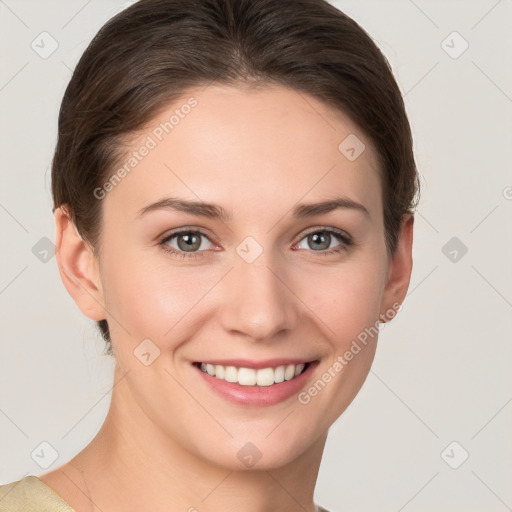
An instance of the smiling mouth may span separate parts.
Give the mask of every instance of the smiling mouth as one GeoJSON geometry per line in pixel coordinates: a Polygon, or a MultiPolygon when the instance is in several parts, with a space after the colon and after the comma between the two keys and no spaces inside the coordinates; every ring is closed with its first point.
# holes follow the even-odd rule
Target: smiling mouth
{"type": "Polygon", "coordinates": [[[250,386],[263,387],[276,385],[286,381],[292,380],[306,371],[310,365],[318,361],[318,360],[305,363],[283,365],[258,369],[244,367],[228,366],[198,362],[192,363],[198,368],[212,377],[232,383],[236,383],[243,386],[250,386]]]}

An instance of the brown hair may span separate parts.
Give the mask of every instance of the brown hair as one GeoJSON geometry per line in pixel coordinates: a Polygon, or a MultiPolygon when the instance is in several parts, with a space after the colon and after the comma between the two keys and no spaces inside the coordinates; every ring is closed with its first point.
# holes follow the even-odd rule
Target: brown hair
{"type": "MultiPolygon", "coordinates": [[[[58,139],[52,164],[52,191],[55,208],[65,205],[82,238],[99,254],[99,235],[101,231],[101,202],[93,192],[105,183],[122,157],[127,138],[146,124],[165,106],[182,97],[188,88],[211,84],[280,84],[308,94],[347,114],[374,143],[380,160],[386,245],[389,255],[395,251],[403,214],[415,208],[420,185],[413,154],[411,132],[402,97],[387,60],[366,32],[353,20],[324,0],[140,0],[108,21],[92,40],[77,65],[63,97],[58,120],[58,139]]],[[[107,320],[97,322],[107,346],[106,354],[113,354],[107,320]]]]}

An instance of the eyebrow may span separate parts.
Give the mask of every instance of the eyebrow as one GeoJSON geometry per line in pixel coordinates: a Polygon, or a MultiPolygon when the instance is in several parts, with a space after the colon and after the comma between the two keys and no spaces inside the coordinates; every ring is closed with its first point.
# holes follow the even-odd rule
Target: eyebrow
{"type": "MultiPolygon", "coordinates": [[[[158,210],[173,210],[193,215],[224,221],[232,220],[232,215],[219,205],[197,201],[193,201],[170,197],[166,197],[158,201],[148,205],[139,210],[137,216],[139,218],[150,212],[158,210]]],[[[364,205],[349,198],[341,196],[322,202],[307,204],[298,204],[292,210],[292,216],[299,218],[306,218],[328,213],[338,209],[348,209],[358,211],[362,213],[369,219],[371,218],[369,211],[364,205]]]]}

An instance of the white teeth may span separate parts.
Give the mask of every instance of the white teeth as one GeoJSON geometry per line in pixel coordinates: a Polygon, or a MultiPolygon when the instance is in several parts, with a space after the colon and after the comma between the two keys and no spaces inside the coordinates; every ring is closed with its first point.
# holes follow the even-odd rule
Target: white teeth
{"type": "Polygon", "coordinates": [[[251,386],[256,384],[256,370],[248,368],[242,368],[244,367],[238,369],[238,383],[241,385],[251,385],[251,386]]]}
{"type": "Polygon", "coordinates": [[[294,375],[297,376],[302,372],[305,367],[305,364],[302,363],[296,366],[294,375]]]}
{"type": "Polygon", "coordinates": [[[258,369],[256,373],[256,382],[258,386],[269,386],[273,384],[274,384],[274,370],[271,368],[266,368],[262,369],[258,369]]]}
{"type": "Polygon", "coordinates": [[[287,366],[286,367],[284,375],[285,380],[291,380],[295,375],[295,365],[292,364],[287,366]]]}
{"type": "Polygon", "coordinates": [[[217,376],[219,378],[224,379],[226,371],[224,366],[220,365],[215,365],[215,376],[217,376]]]}
{"type": "Polygon", "coordinates": [[[231,366],[226,367],[226,368],[224,380],[234,383],[238,382],[238,371],[236,367],[232,366],[231,366]]]}
{"type": "Polygon", "coordinates": [[[276,383],[280,383],[284,381],[285,369],[285,367],[284,366],[280,366],[276,368],[274,372],[274,382],[276,383]]]}
{"type": "Polygon", "coordinates": [[[298,364],[282,365],[275,368],[270,367],[256,370],[251,368],[228,366],[201,363],[201,370],[206,373],[217,378],[242,385],[251,386],[269,386],[275,383],[279,383],[290,380],[299,375],[304,371],[306,365],[303,363],[298,364]]]}

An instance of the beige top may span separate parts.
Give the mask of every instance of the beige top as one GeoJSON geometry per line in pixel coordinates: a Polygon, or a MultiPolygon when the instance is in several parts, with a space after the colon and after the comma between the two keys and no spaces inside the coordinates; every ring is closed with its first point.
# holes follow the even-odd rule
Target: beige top
{"type": "MultiPolygon", "coordinates": [[[[67,503],[52,489],[36,476],[30,475],[6,485],[0,485],[0,512],[75,512],[73,508],[67,503]]],[[[322,507],[317,506],[317,512],[330,512],[322,507]]]]}
{"type": "Polygon", "coordinates": [[[37,477],[32,475],[29,475],[17,481],[4,485],[0,485],[0,512],[75,512],[73,508],[67,503],[53,490],[37,477]]]}

